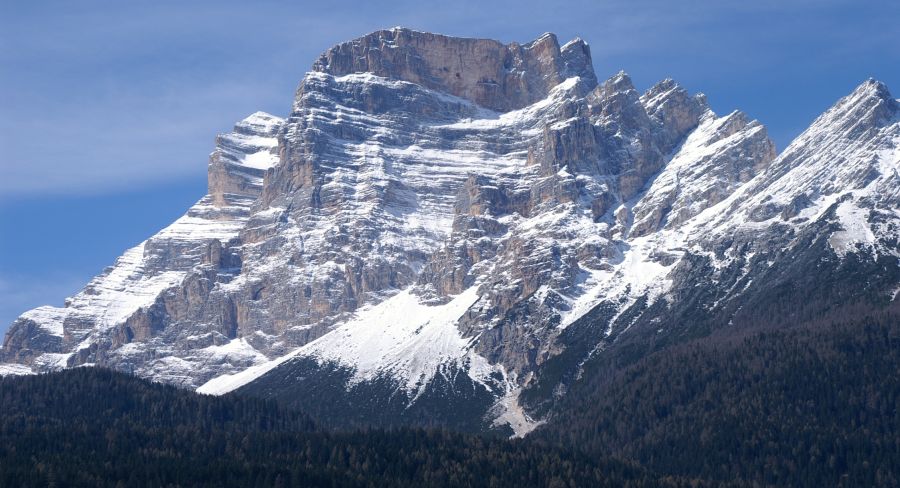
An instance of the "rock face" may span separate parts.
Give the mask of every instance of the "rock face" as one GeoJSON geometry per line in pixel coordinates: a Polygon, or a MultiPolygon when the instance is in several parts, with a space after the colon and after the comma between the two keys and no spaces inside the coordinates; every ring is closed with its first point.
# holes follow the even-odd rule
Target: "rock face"
{"type": "Polygon", "coordinates": [[[706,330],[742,320],[750,303],[772,292],[759,283],[810,273],[795,264],[830,256],[835,265],[853,259],[877,264],[867,293],[896,294],[898,243],[898,105],[883,85],[868,81],[826,113],[778,157],[762,125],[739,112],[717,117],[701,95],[692,95],[669,79],[640,94],[624,72],[598,84],[587,45],[579,39],[561,46],[551,33],[525,45],[449,37],[397,28],[374,33],[325,51],[300,84],[287,119],[256,113],[219,138],[209,163],[209,193],[174,224],[132,249],[61,308],[43,307],[24,313],[9,330],[0,355],[0,370],[17,373],[99,364],[210,393],[238,391],[288,400],[335,424],[367,418],[383,423],[436,423],[474,430],[501,428],[523,435],[547,414],[586,361],[622,347],[677,340],[706,330]]]}
{"type": "Polygon", "coordinates": [[[588,84],[596,83],[589,48],[582,40],[576,39],[561,48],[555,35],[547,34],[525,45],[513,44],[505,45],[497,41],[486,39],[466,39],[400,29],[392,29],[375,32],[359,39],[338,45],[325,52],[313,66],[313,70],[338,77],[358,73],[370,73],[379,77],[406,81],[431,89],[466,99],[488,109],[503,111],[523,108],[545,98],[552,89],[570,77],[583,77],[588,84]]]}

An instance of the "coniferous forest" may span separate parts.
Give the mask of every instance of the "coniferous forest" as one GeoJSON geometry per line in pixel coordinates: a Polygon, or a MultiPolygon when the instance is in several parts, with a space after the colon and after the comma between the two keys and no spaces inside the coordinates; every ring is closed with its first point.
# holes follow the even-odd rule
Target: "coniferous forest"
{"type": "Polygon", "coordinates": [[[551,427],[538,431],[534,437],[599,457],[628,459],[655,473],[752,486],[900,486],[900,322],[896,314],[887,313],[861,320],[840,320],[783,329],[759,330],[749,334],[710,338],[657,352],[609,378],[601,372],[609,365],[586,364],[582,382],[573,386],[551,427]]]}
{"type": "Polygon", "coordinates": [[[900,477],[900,323],[892,313],[858,320],[752,332],[738,336],[711,338],[661,350],[610,376],[601,364],[586,364],[582,379],[567,392],[559,415],[522,441],[422,429],[336,431],[319,428],[307,415],[265,400],[239,396],[209,397],[102,369],[82,368],[46,375],[0,379],[0,485],[5,486],[734,486],[898,486],[900,477]]]}
{"type": "Polygon", "coordinates": [[[231,396],[221,398],[204,396],[107,370],[81,368],[40,376],[0,379],[0,486],[147,486],[327,486],[331,487],[428,486],[654,486],[656,482],[647,472],[627,462],[593,460],[583,455],[536,443],[422,430],[364,431],[333,433],[318,431],[305,415],[281,409],[272,402],[231,396]]]}

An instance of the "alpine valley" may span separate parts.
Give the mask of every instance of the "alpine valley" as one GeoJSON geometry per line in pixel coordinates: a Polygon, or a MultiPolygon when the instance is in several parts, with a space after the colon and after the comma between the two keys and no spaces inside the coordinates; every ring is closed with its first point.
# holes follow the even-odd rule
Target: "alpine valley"
{"type": "MultiPolygon", "coordinates": [[[[208,165],[208,192],[178,220],[125,253],[61,307],[44,306],[24,313],[11,325],[0,351],[0,373],[22,375],[95,365],[206,394],[271,398],[327,427],[439,427],[468,432],[524,437],[541,425],[587,425],[585,404],[622,413],[604,399],[642,381],[636,370],[661,377],[689,360],[699,342],[738,362],[766,336],[795,345],[852,333],[885,324],[885,358],[900,346],[900,106],[882,83],[869,79],[836,103],[779,154],[762,124],[740,112],[714,114],[705,99],[667,78],[641,94],[624,72],[598,81],[588,45],[578,38],[561,45],[552,33],[525,44],[450,37],[395,27],[340,44],[322,53],[300,83],[286,118],[255,112],[218,137],[208,165]]],[[[618,453],[637,457],[643,448],[636,440],[618,453]]],[[[574,444],[585,442],[573,433],[556,436],[574,444]]],[[[801,361],[803,346],[782,361],[801,361]]],[[[672,384],[703,375],[672,375],[672,384]]],[[[554,437],[545,426],[528,436],[554,437]]]]}

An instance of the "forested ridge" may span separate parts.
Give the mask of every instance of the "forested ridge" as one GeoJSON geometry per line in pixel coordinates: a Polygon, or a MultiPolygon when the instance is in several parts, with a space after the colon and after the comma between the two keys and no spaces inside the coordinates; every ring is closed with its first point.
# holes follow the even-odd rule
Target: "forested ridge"
{"type": "Polygon", "coordinates": [[[859,320],[846,315],[835,319],[815,321],[795,327],[726,333],[654,353],[608,378],[603,372],[604,364],[586,364],[579,384],[575,385],[568,393],[555,418],[535,437],[599,457],[608,456],[630,459],[655,472],[723,482],[763,486],[900,486],[900,316],[895,308],[859,320]]]}
{"type": "Polygon", "coordinates": [[[103,369],[79,368],[46,375],[0,378],[0,486],[555,486],[899,486],[900,480],[900,326],[895,307],[863,319],[842,318],[785,328],[764,328],[721,334],[663,349],[609,375],[602,361],[586,363],[579,382],[572,386],[547,424],[522,441],[424,429],[332,431],[318,426],[306,415],[276,403],[241,395],[206,396],[103,369]]]}
{"type": "Polygon", "coordinates": [[[0,389],[0,486],[325,486],[329,487],[432,486],[658,486],[661,482],[630,463],[596,459],[540,443],[480,437],[433,430],[412,429],[330,432],[317,430],[305,415],[283,409],[273,402],[237,396],[213,397],[205,396],[102,369],[80,368],[39,376],[2,378],[0,389]]]}

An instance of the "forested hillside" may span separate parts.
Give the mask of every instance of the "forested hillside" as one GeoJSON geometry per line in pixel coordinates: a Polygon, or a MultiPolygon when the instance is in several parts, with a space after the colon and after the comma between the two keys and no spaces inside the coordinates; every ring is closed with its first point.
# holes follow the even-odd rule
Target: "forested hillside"
{"type": "Polygon", "coordinates": [[[655,353],[609,377],[601,363],[586,363],[582,378],[566,395],[561,413],[526,439],[513,441],[433,430],[409,429],[336,432],[317,427],[306,415],[263,400],[233,395],[206,396],[101,369],[82,368],[44,375],[0,379],[0,486],[698,486],[896,486],[900,481],[900,330],[895,308],[862,320],[819,322],[790,328],[718,335],[655,353]]]}
{"type": "Polygon", "coordinates": [[[101,369],[81,368],[51,374],[27,377],[8,377],[0,380],[0,486],[192,486],[329,486],[333,487],[430,486],[656,486],[661,483],[642,470],[627,463],[599,460],[537,443],[484,438],[438,431],[410,430],[329,433],[316,430],[304,415],[287,411],[270,402],[233,396],[217,397],[205,396],[101,369]]]}
{"type": "Polygon", "coordinates": [[[656,472],[721,481],[743,482],[769,486],[900,486],[900,320],[896,306],[862,320],[845,316],[785,329],[719,334],[701,341],[660,351],[615,374],[606,374],[609,364],[586,364],[581,380],[572,387],[558,416],[535,436],[597,456],[614,456],[633,460],[656,472]]]}

